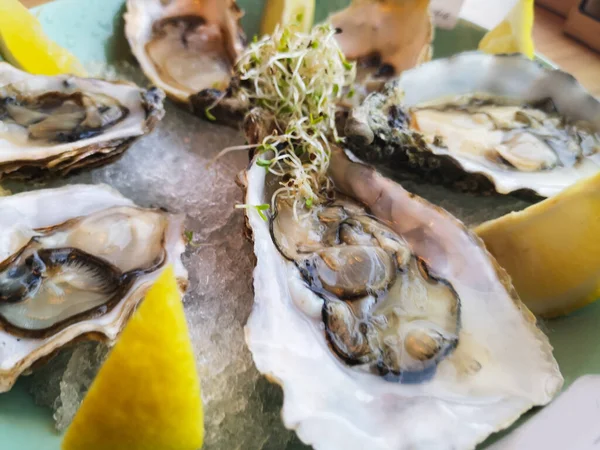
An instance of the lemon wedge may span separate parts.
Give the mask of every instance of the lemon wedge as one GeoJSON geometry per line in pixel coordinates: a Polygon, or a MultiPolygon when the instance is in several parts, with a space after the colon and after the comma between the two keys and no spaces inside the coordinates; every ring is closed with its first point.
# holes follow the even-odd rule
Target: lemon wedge
{"type": "Polygon", "coordinates": [[[600,298],[600,173],[580,182],[551,198],[525,209],[482,224],[474,230],[484,241],[488,249],[496,258],[499,264],[507,270],[521,299],[536,314],[546,318],[551,318],[570,313],[600,298]]]}
{"type": "Polygon", "coordinates": [[[99,372],[66,434],[62,446],[62,450],[198,450],[203,444],[203,416],[200,386],[183,308],[176,280],[172,268],[168,268],[148,292],[142,304],[134,314],[99,372]]]}
{"type": "Polygon", "coordinates": [[[71,74],[85,77],[85,70],[76,57],[46,36],[39,21],[17,0],[0,0],[0,52],[7,61],[23,70],[33,74],[46,75],[71,74]]]}
{"type": "Polygon", "coordinates": [[[484,36],[479,45],[479,49],[487,53],[497,54],[504,53],[522,53],[531,59],[534,55],[534,45],[532,35],[534,19],[534,0],[518,0],[517,3],[502,22],[484,36]]]}
{"type": "Polygon", "coordinates": [[[293,30],[301,32],[309,32],[314,22],[315,6],[315,0],[268,0],[265,7],[261,27],[261,34],[272,34],[278,24],[284,27],[291,27],[293,30]]]}

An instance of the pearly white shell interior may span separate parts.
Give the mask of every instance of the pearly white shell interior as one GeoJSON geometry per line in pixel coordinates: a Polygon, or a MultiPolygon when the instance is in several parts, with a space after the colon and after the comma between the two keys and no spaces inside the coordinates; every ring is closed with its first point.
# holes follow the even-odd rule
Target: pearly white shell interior
{"type": "Polygon", "coordinates": [[[68,80],[74,88],[86,92],[108,95],[118,100],[124,106],[128,108],[129,113],[125,119],[119,122],[105,132],[90,138],[68,143],[53,145],[36,145],[34,141],[28,140],[25,145],[18,145],[9,140],[1,138],[7,125],[0,123],[0,163],[15,161],[33,161],[57,156],[70,151],[100,144],[112,140],[118,140],[142,136],[146,131],[146,113],[143,107],[141,94],[142,90],[133,84],[123,83],[112,83],[96,79],[86,78],[77,78],[65,75],[51,77],[28,74],[15,68],[7,63],[0,62],[0,87],[13,83],[19,90],[34,93],[41,93],[51,91],[60,91],[64,89],[63,83],[68,80]]]}
{"type": "MultiPolygon", "coordinates": [[[[349,449],[392,450],[414,448],[452,449],[473,447],[492,433],[508,426],[532,406],[547,404],[563,384],[547,338],[535,327],[535,321],[526,308],[513,298],[501,281],[491,258],[480,242],[453,217],[405,191],[398,185],[357,164],[331,162],[338,174],[334,179],[343,192],[367,203],[369,198],[378,199],[370,210],[404,238],[418,255],[425,257],[432,271],[451,282],[461,298],[462,325],[457,350],[440,363],[433,380],[420,384],[403,384],[388,382],[374,375],[352,370],[335,357],[327,346],[321,316],[322,300],[308,289],[295,265],[282,257],[273,243],[268,224],[251,208],[246,215],[253,234],[257,263],[254,275],[255,304],[246,328],[246,339],[258,370],[282,386],[284,393],[282,417],[286,427],[294,429],[302,440],[320,450],[349,449]]],[[[246,174],[248,205],[269,203],[266,170],[253,164],[246,174]]]]}
{"type": "MultiPolygon", "coordinates": [[[[557,70],[548,68],[521,55],[490,55],[478,52],[466,52],[444,59],[435,60],[402,73],[398,80],[399,87],[404,91],[403,104],[408,107],[450,96],[482,93],[517,99],[523,102],[531,102],[551,97],[560,113],[573,120],[585,120],[591,123],[596,129],[600,131],[600,102],[588,93],[570,74],[557,70]]],[[[568,167],[538,172],[521,172],[491,168],[472,160],[453,155],[454,159],[468,172],[485,174],[495,185],[497,192],[506,194],[521,189],[532,189],[540,195],[546,197],[554,195],[581,179],[586,178],[600,171],[600,153],[596,153],[575,167],[568,167]]],[[[436,154],[449,154],[440,148],[431,148],[436,154]]]]}

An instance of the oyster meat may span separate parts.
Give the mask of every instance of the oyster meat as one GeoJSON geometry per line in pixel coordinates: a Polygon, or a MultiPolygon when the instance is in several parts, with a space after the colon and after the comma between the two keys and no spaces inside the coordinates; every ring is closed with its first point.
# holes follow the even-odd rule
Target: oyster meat
{"type": "Polygon", "coordinates": [[[226,89],[229,85],[235,63],[245,44],[245,36],[238,23],[242,13],[234,0],[127,0],[127,6],[125,32],[133,53],[147,77],[155,84],[163,89],[167,95],[177,101],[188,104],[192,95],[205,90],[221,91],[226,89]]]}
{"type": "Polygon", "coordinates": [[[294,215],[292,206],[287,200],[278,200],[276,215],[271,222],[273,241],[283,256],[295,263],[310,289],[324,299],[323,316],[327,339],[334,352],[349,365],[358,366],[392,380],[417,382],[432,376],[438,363],[453,350],[457,343],[460,324],[460,301],[451,283],[432,275],[425,260],[413,254],[407,242],[386,226],[370,216],[360,204],[341,196],[338,200],[304,213],[298,221],[294,215]]]}
{"type": "Polygon", "coordinates": [[[0,348],[0,393],[9,390],[19,375],[30,368],[34,363],[51,355],[63,346],[77,339],[86,338],[114,340],[146,290],[160,274],[165,265],[172,264],[183,288],[187,282],[187,273],[180,258],[185,246],[182,238],[183,218],[158,210],[140,208],[107,186],[72,185],[68,187],[31,192],[0,198],[0,348]]]}
{"type": "MultiPolygon", "coordinates": [[[[319,450],[350,449],[473,448],[493,432],[506,428],[532,406],[547,404],[561,388],[563,380],[546,336],[536,326],[536,320],[518,298],[505,271],[499,267],[478,238],[451,215],[417,197],[362,164],[350,162],[340,149],[333,150],[329,172],[336,189],[327,204],[295,208],[282,197],[276,197],[271,217],[266,222],[255,209],[247,208],[247,221],[253,237],[257,264],[254,274],[255,303],[246,328],[246,339],[258,370],[282,386],[284,392],[283,419],[285,426],[296,431],[301,440],[319,450]]],[[[246,190],[246,205],[268,204],[279,183],[255,160],[241,178],[246,190]]]]}
{"type": "Polygon", "coordinates": [[[164,94],[158,89],[143,90],[132,84],[80,78],[65,75],[52,77],[32,75],[21,71],[6,63],[0,63],[0,177],[33,178],[52,174],[65,175],[73,170],[105,164],[117,158],[137,139],[151,131],[164,114],[163,102],[164,94]]]}
{"type": "Polygon", "coordinates": [[[552,196],[580,180],[600,171],[600,103],[585,91],[571,76],[557,70],[547,69],[521,56],[496,56],[477,53],[468,53],[442,60],[435,61],[404,73],[400,78],[389,83],[383,91],[370,95],[361,106],[352,111],[345,125],[350,148],[359,158],[372,163],[387,165],[405,172],[419,172],[430,180],[453,185],[466,190],[495,190],[502,194],[525,190],[541,197],[552,196]]]}

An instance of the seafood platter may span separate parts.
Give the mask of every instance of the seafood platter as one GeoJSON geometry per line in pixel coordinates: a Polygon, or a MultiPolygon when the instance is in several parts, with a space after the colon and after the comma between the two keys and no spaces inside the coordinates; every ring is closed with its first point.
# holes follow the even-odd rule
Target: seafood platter
{"type": "Polygon", "coordinates": [[[450,30],[436,27],[428,0],[281,1],[187,0],[57,0],[35,9],[35,19],[63,55],[68,68],[50,73],[28,64],[0,27],[0,271],[0,448],[10,450],[145,449],[262,449],[373,450],[505,448],[513,432],[531,424],[581,377],[599,372],[600,255],[600,104],[574,77],[528,51],[488,51],[486,30],[462,19],[450,30]],[[172,322],[168,310],[185,312],[172,322]]]}

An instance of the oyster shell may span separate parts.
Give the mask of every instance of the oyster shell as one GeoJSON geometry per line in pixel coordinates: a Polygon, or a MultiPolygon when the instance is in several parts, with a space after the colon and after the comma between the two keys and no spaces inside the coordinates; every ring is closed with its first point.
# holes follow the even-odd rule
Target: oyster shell
{"type": "Polygon", "coordinates": [[[177,101],[189,104],[190,96],[206,89],[225,90],[229,84],[234,65],[244,46],[245,38],[238,21],[243,14],[234,0],[128,0],[125,18],[125,32],[133,53],[147,77],[166,92],[168,96],[177,101]]]}
{"type": "MultiPolygon", "coordinates": [[[[536,319],[519,300],[505,272],[498,266],[477,237],[446,212],[409,193],[364,165],[351,163],[339,149],[333,151],[329,173],[338,190],[332,203],[311,211],[297,210],[299,222],[291,222],[291,212],[278,200],[275,214],[266,222],[250,207],[246,218],[253,237],[257,264],[254,274],[255,303],[246,328],[246,339],[258,370],[282,386],[284,392],[283,419],[285,426],[295,430],[302,441],[321,450],[345,449],[472,448],[494,432],[507,427],[532,406],[547,404],[560,389],[563,381],[546,336],[536,327],[536,319]]],[[[277,184],[255,160],[242,177],[248,206],[268,203],[277,184]]]]}
{"type": "Polygon", "coordinates": [[[350,60],[357,61],[357,83],[369,91],[379,90],[385,81],[402,72],[430,60],[432,56],[433,26],[429,9],[429,0],[354,0],[349,7],[332,15],[329,20],[340,32],[337,36],[337,40],[345,56],[350,60]]]}
{"type": "Polygon", "coordinates": [[[28,179],[52,174],[65,175],[72,171],[86,167],[95,167],[112,161],[120,156],[135,140],[151,131],[164,114],[163,104],[164,94],[158,89],[143,90],[132,84],[111,82],[67,76],[38,76],[23,72],[6,63],[0,63],[0,177],[5,176],[28,179]]]}
{"type": "Polygon", "coordinates": [[[182,237],[183,218],[157,210],[140,208],[107,186],[72,185],[68,187],[31,192],[0,198],[0,393],[9,390],[19,375],[30,368],[35,362],[47,357],[63,346],[77,339],[86,338],[115,339],[129,316],[150,286],[166,265],[172,264],[182,285],[187,283],[187,272],[179,259],[185,247],[182,237]]]}
{"type": "Polygon", "coordinates": [[[371,94],[359,108],[353,110],[346,122],[346,132],[350,149],[360,158],[368,162],[383,165],[406,172],[419,172],[430,180],[456,186],[466,190],[494,190],[503,194],[524,191],[543,197],[552,196],[578,181],[600,171],[600,103],[589,94],[569,75],[561,71],[548,69],[520,55],[495,56],[478,53],[466,53],[446,59],[434,61],[407,72],[388,84],[383,92],[371,94]]]}

